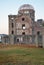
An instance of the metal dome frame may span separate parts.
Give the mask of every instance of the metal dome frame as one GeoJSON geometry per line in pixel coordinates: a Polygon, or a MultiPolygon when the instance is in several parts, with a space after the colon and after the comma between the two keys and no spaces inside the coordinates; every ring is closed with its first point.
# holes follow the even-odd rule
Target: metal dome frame
{"type": "Polygon", "coordinates": [[[20,6],[19,10],[31,9],[34,10],[34,7],[33,6],[28,4],[23,4],[25,5],[20,6]]]}

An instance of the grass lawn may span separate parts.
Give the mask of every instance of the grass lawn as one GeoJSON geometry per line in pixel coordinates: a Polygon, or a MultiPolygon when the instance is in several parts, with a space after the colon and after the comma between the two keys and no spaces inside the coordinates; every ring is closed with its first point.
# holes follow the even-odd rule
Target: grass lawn
{"type": "Polygon", "coordinates": [[[0,48],[0,65],[44,65],[44,49],[42,48],[32,48],[26,47],[28,48],[24,47],[16,46],[11,46],[13,47],[8,47],[0,48]]]}

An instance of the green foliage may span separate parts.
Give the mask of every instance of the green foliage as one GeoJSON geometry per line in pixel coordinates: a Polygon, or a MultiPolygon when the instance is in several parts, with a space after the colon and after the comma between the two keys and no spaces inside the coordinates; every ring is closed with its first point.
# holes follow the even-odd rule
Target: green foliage
{"type": "Polygon", "coordinates": [[[44,26],[44,23],[41,25],[44,26]]]}

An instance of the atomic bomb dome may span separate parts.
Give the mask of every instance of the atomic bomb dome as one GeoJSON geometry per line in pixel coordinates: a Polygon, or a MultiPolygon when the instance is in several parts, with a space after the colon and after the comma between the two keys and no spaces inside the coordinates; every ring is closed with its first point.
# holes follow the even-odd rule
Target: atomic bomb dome
{"type": "Polygon", "coordinates": [[[44,29],[42,25],[43,23],[42,22],[44,21],[40,20],[42,19],[35,21],[35,10],[33,6],[29,4],[24,4],[19,7],[17,15],[10,15],[8,16],[9,20],[8,18],[9,21],[9,39],[7,39],[8,37],[6,39],[4,36],[4,40],[3,43],[4,43],[8,44],[6,43],[13,44],[19,44],[17,45],[21,44],[19,45],[26,44],[26,45],[29,44],[29,46],[30,46],[33,47],[31,46],[36,47],[43,47],[44,49],[44,29]],[[9,40],[9,43],[8,41],[9,40]],[[6,42],[5,43],[5,41],[6,41],[6,42]]]}
{"type": "Polygon", "coordinates": [[[21,5],[18,11],[18,15],[25,14],[29,15],[34,22],[35,16],[35,11],[33,6],[28,4],[23,4],[25,5],[21,5]]]}
{"type": "Polygon", "coordinates": [[[34,7],[33,6],[28,4],[26,4],[22,5],[19,9],[20,10],[26,10],[26,9],[30,10],[30,9],[34,10],[34,7]]]}

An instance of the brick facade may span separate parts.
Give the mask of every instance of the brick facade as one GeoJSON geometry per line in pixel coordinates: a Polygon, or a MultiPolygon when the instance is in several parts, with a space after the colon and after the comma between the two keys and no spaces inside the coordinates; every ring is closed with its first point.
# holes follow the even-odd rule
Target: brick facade
{"type": "MultiPolygon", "coordinates": [[[[33,7],[33,6],[26,4],[20,7],[17,15],[8,15],[9,23],[9,32],[10,44],[21,43],[25,44],[23,43],[29,44],[33,44],[38,47],[39,46],[43,46],[44,48],[44,42],[43,44],[44,40],[43,42],[44,38],[43,34],[44,35],[43,33],[42,35],[42,26],[39,26],[41,25],[36,22],[35,21],[35,11],[33,7]],[[41,39],[42,41],[40,44],[41,39]],[[43,41],[42,39],[43,37],[43,41]],[[39,40],[38,41],[38,39],[39,39],[39,40]]],[[[44,31],[43,30],[43,32],[44,32],[44,31]]]]}

